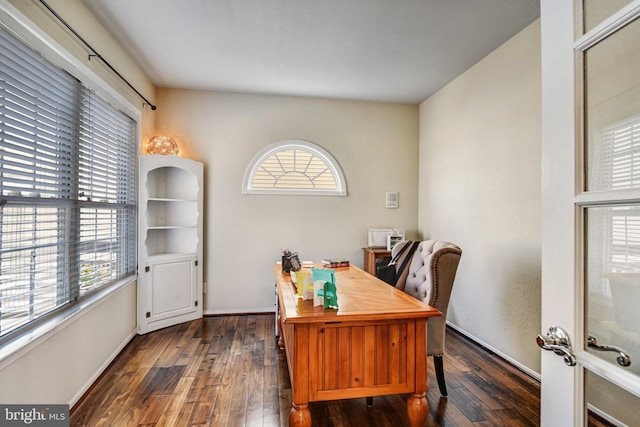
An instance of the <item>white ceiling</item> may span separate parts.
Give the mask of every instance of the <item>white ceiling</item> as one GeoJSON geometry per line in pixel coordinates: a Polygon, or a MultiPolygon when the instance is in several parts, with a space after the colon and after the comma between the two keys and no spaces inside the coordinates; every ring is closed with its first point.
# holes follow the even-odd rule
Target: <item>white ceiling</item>
{"type": "Polygon", "coordinates": [[[539,17],[539,0],[134,0],[82,0],[137,62],[158,87],[197,89],[339,98],[416,104],[420,103],[539,17]]]}

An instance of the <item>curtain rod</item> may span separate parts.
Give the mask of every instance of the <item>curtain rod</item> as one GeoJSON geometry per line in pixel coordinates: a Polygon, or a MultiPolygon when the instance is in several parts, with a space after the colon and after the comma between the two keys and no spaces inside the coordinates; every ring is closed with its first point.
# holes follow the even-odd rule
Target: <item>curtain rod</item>
{"type": "Polygon", "coordinates": [[[150,106],[151,110],[155,110],[158,108],[150,102],[126,79],[106,60],[74,29],[54,10],[47,4],[45,0],[39,0],[41,4],[47,8],[67,29],[73,33],[75,37],[83,43],[93,54],[93,55],[89,55],[89,60],[94,56],[99,59],[114,73],[132,89],[139,97],[143,99],[146,104],[150,106]]]}

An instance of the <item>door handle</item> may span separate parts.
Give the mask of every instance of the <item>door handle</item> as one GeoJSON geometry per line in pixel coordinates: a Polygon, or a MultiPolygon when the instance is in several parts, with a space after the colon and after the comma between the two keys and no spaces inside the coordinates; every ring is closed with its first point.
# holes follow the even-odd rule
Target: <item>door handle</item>
{"type": "Polygon", "coordinates": [[[618,354],[616,359],[618,364],[624,367],[631,366],[631,359],[629,355],[624,351],[618,347],[615,346],[603,345],[598,344],[596,338],[591,335],[587,335],[587,343],[588,347],[600,351],[608,351],[617,352],[618,354]]]}
{"type": "Polygon", "coordinates": [[[576,363],[576,359],[572,352],[570,339],[567,333],[563,328],[556,326],[551,326],[546,335],[539,334],[536,338],[536,342],[540,348],[551,351],[558,355],[563,356],[566,366],[574,366],[576,363]]]}

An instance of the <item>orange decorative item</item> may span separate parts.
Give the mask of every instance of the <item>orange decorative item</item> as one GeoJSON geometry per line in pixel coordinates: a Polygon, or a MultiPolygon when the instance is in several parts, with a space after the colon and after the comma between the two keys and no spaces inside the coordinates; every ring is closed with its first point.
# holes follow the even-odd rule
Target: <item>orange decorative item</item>
{"type": "Polygon", "coordinates": [[[179,152],[179,147],[176,141],[169,137],[160,135],[162,136],[155,136],[149,140],[146,147],[149,154],[153,154],[170,155],[170,154],[177,155],[179,152]]]}

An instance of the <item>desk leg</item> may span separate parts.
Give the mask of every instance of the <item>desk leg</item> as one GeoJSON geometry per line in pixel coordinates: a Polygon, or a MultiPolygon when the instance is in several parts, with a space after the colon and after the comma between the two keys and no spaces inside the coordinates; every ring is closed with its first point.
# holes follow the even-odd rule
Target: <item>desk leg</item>
{"type": "Polygon", "coordinates": [[[294,403],[290,411],[289,416],[289,427],[310,427],[312,423],[311,422],[311,416],[310,412],[308,408],[308,404],[296,404],[294,403]]]}
{"type": "Polygon", "coordinates": [[[425,397],[425,393],[423,392],[421,393],[414,393],[409,396],[407,403],[407,411],[410,422],[412,427],[420,427],[424,426],[428,416],[429,412],[429,408],[428,403],[425,397]]]}
{"type": "Polygon", "coordinates": [[[280,350],[284,350],[285,348],[284,334],[283,332],[282,323],[280,317],[278,317],[277,323],[279,332],[277,344],[280,350]]]}

